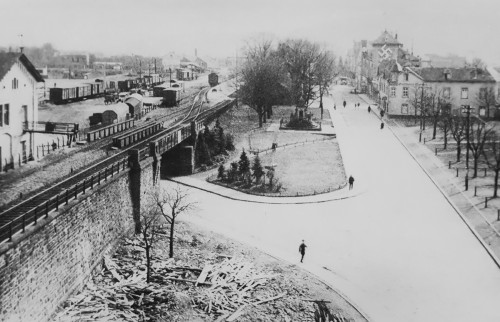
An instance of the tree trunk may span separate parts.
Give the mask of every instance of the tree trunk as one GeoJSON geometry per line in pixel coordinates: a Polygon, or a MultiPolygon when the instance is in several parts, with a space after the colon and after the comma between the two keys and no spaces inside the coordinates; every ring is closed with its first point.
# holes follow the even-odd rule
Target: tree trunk
{"type": "Polygon", "coordinates": [[[476,178],[477,176],[478,160],[478,156],[477,158],[474,154],[474,162],[473,160],[474,168],[474,172],[473,177],[476,178]]]}
{"type": "Polygon", "coordinates": [[[148,283],[150,282],[151,268],[151,260],[150,251],[150,247],[147,243],[145,248],[146,258],[147,274],[147,278],[146,282],[148,283]]]}
{"type": "Polygon", "coordinates": [[[262,108],[258,108],[257,110],[259,121],[259,127],[261,128],[263,125],[262,116],[263,112],[262,114],[262,108]]]}
{"type": "Polygon", "coordinates": [[[443,134],[444,134],[444,148],[446,151],[447,147],[447,126],[445,122],[443,134]]]}
{"type": "Polygon", "coordinates": [[[498,182],[499,176],[500,168],[497,167],[495,170],[494,187],[494,192],[493,197],[497,197],[498,182]]]}
{"type": "Polygon", "coordinates": [[[460,162],[461,156],[461,146],[459,141],[457,141],[457,162],[460,162]]]}
{"type": "Polygon", "coordinates": [[[175,219],[175,217],[172,217],[170,229],[170,235],[169,240],[170,238],[169,247],[169,258],[173,258],[173,253],[174,237],[175,219]]]}
{"type": "Polygon", "coordinates": [[[262,110],[263,123],[267,123],[266,111],[265,108],[262,110]]]}
{"type": "Polygon", "coordinates": [[[436,117],[434,118],[433,131],[433,139],[436,139],[436,135],[437,129],[438,118],[436,117]]]}
{"type": "Polygon", "coordinates": [[[323,95],[324,94],[320,93],[320,107],[321,115],[321,119],[323,119],[323,100],[322,102],[323,95]]]}

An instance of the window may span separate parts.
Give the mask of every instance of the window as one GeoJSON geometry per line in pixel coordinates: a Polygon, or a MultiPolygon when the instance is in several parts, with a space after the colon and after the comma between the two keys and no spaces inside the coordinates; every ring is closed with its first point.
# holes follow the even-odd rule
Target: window
{"type": "Polygon", "coordinates": [[[390,96],[392,97],[396,97],[396,87],[391,87],[390,90],[390,96]]]}
{"type": "Polygon", "coordinates": [[[15,78],[12,80],[12,89],[17,89],[18,87],[18,80],[19,79],[15,78]]]}
{"type": "Polygon", "coordinates": [[[468,88],[462,88],[461,91],[461,99],[468,99],[468,88]]]}
{"type": "Polygon", "coordinates": [[[450,99],[451,95],[451,88],[449,87],[445,87],[443,90],[443,97],[446,99],[450,99]]]}
{"type": "Polygon", "coordinates": [[[401,114],[408,114],[408,104],[402,104],[401,109],[401,114]]]}
{"type": "Polygon", "coordinates": [[[10,122],[9,109],[9,104],[5,104],[3,107],[3,122],[5,126],[8,126],[10,122]]]}
{"type": "Polygon", "coordinates": [[[479,99],[483,100],[484,99],[486,98],[487,89],[485,88],[480,88],[479,95],[479,99]]]}
{"type": "Polygon", "coordinates": [[[404,98],[408,98],[409,90],[409,88],[407,87],[403,87],[403,93],[402,97],[404,98]]]}

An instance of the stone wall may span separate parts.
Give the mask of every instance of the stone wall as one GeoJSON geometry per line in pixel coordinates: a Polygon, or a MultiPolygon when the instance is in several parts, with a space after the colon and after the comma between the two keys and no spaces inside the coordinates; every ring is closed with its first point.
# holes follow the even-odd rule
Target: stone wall
{"type": "Polygon", "coordinates": [[[92,190],[72,201],[57,212],[50,213],[47,219],[40,220],[36,226],[29,227],[24,234],[17,234],[12,242],[0,246],[0,321],[47,321],[60,303],[66,299],[72,292],[81,288],[89,277],[93,269],[101,263],[104,254],[113,253],[120,239],[133,233],[135,225],[134,218],[134,208],[139,209],[145,206],[140,204],[140,196],[146,194],[154,185],[152,158],[148,158],[137,166],[120,173],[92,190]],[[140,187],[134,191],[133,187],[140,187]]]}

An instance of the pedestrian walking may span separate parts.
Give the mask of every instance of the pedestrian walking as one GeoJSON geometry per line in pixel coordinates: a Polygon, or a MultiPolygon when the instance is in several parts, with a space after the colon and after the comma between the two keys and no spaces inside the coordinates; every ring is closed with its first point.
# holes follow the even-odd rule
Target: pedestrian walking
{"type": "Polygon", "coordinates": [[[305,244],[303,239],[302,242],[299,247],[299,252],[301,255],[301,263],[303,262],[304,254],[305,256],[305,251],[307,246],[305,244]]]}
{"type": "Polygon", "coordinates": [[[368,109],[369,114],[371,112],[371,108],[369,104],[368,109]]]}
{"type": "Polygon", "coordinates": [[[383,111],[385,110],[380,110],[380,116],[383,117],[384,117],[385,112],[383,111]]]}
{"type": "Polygon", "coordinates": [[[346,101],[344,99],[343,103],[344,109],[346,106],[346,101]]]}
{"type": "Polygon", "coordinates": [[[334,110],[336,110],[336,105],[334,103],[334,110]]]}
{"type": "Polygon", "coordinates": [[[384,127],[384,122],[381,122],[380,129],[383,129],[384,127]]]}
{"type": "Polygon", "coordinates": [[[351,175],[348,180],[349,184],[349,190],[353,189],[353,187],[354,179],[352,175],[351,175]]]}

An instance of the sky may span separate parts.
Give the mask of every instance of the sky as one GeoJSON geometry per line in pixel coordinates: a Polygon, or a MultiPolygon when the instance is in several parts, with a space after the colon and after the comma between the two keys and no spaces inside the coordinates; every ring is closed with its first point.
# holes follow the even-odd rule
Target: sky
{"type": "Polygon", "coordinates": [[[50,41],[58,50],[99,52],[106,55],[117,54],[131,54],[153,56],[162,56],[171,51],[192,56],[196,47],[199,56],[226,57],[235,55],[248,40],[264,34],[277,40],[289,38],[306,38],[323,44],[340,56],[344,56],[355,41],[376,39],[385,29],[398,34],[398,38],[408,50],[413,48],[415,54],[422,55],[429,53],[445,55],[451,53],[471,58],[480,57],[490,65],[500,66],[500,0],[476,0],[472,1],[454,0],[287,0],[175,0],[145,0],[141,1],[119,0],[0,0],[0,46],[39,46],[50,41]]]}

